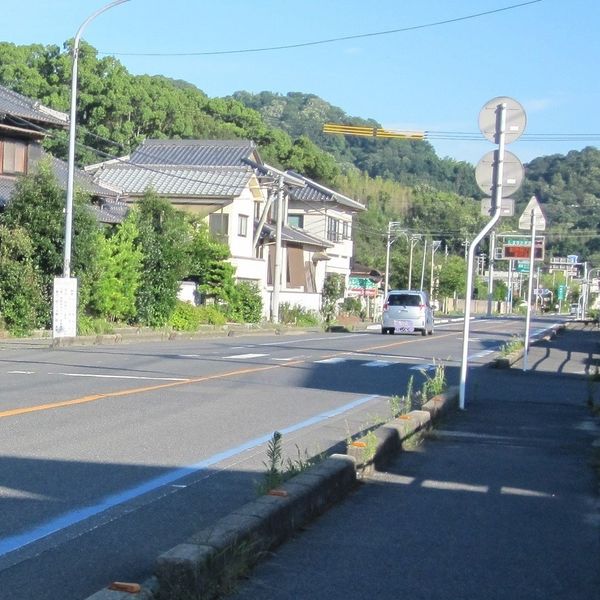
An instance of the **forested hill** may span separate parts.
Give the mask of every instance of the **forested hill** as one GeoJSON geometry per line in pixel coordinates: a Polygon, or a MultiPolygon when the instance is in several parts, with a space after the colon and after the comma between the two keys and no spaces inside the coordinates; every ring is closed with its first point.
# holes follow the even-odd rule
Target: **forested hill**
{"type": "MultiPolygon", "coordinates": [[[[379,127],[374,120],[352,117],[316,96],[299,93],[279,94],[238,92],[229,98],[210,98],[193,84],[160,76],[132,76],[119,61],[111,57],[98,58],[94,48],[83,42],[80,49],[79,73],[77,162],[88,164],[129,153],[147,138],[176,138],[251,139],[256,142],[264,159],[275,166],[293,169],[364,202],[369,210],[361,215],[355,230],[357,260],[382,269],[385,252],[385,232],[389,221],[400,221],[406,228],[444,241],[452,251],[461,252],[462,241],[478,232],[481,219],[476,199],[482,196],[475,184],[473,167],[467,163],[437,157],[431,144],[421,141],[389,140],[325,135],[321,131],[325,121],[379,127]]],[[[600,151],[592,147],[579,152],[538,158],[527,165],[525,182],[517,197],[519,211],[532,194],[537,194],[548,216],[547,251],[553,255],[578,254],[600,266],[600,151]]],[[[19,46],[0,42],[0,84],[59,110],[69,111],[71,60],[68,48],[38,45],[19,46]]],[[[53,132],[44,143],[57,157],[66,158],[67,132],[53,132]]],[[[515,220],[503,219],[502,228],[516,228],[515,220]]]]}
{"type": "Polygon", "coordinates": [[[232,96],[248,107],[258,111],[268,124],[282,129],[294,137],[307,136],[320,147],[334,156],[342,168],[351,166],[369,174],[372,178],[379,177],[396,181],[402,184],[411,186],[427,183],[441,190],[454,192],[460,195],[473,197],[481,195],[475,183],[473,166],[447,158],[440,160],[431,144],[425,141],[389,140],[326,134],[322,133],[323,124],[329,122],[380,128],[380,124],[373,120],[349,116],[341,109],[314,95],[295,92],[281,95],[266,91],[256,94],[240,91],[232,96]]]}

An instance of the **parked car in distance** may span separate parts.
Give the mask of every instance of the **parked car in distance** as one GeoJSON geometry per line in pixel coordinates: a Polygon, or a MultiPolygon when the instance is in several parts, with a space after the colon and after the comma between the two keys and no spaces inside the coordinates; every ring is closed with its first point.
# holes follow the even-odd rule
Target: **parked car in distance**
{"type": "Polygon", "coordinates": [[[569,315],[577,316],[579,308],[579,305],[576,303],[574,303],[570,305],[569,315]]]}
{"type": "Polygon", "coordinates": [[[434,333],[434,321],[433,310],[426,292],[417,290],[389,290],[383,307],[381,329],[381,334],[420,331],[423,336],[434,333]]]}

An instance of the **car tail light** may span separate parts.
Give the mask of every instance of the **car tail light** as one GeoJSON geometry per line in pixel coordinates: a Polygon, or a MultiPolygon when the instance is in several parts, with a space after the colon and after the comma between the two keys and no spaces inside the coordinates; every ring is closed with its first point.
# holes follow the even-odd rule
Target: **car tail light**
{"type": "Polygon", "coordinates": [[[383,311],[387,311],[389,306],[388,302],[385,302],[383,306],[383,311]]]}
{"type": "Polygon", "coordinates": [[[426,305],[422,304],[419,305],[419,309],[422,313],[424,310],[426,305]]]}

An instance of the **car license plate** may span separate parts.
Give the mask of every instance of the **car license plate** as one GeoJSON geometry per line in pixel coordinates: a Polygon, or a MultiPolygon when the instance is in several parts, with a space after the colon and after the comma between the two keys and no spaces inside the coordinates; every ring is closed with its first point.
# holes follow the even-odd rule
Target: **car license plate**
{"type": "Polygon", "coordinates": [[[414,331],[414,327],[411,321],[401,320],[395,320],[394,322],[394,326],[395,332],[412,332],[414,331]]]}

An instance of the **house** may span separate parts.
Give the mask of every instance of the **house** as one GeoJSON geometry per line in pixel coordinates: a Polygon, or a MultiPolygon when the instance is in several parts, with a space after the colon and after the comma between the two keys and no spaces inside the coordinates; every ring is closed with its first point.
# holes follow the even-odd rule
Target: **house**
{"type": "MultiPolygon", "coordinates": [[[[0,210],[5,208],[14,192],[18,177],[32,172],[39,161],[45,158],[49,160],[55,175],[62,188],[66,190],[67,174],[67,163],[49,155],[43,149],[41,143],[46,136],[51,134],[53,129],[66,129],[68,125],[68,116],[64,113],[49,108],[35,101],[0,85],[0,210]]],[[[92,208],[101,222],[112,223],[122,221],[125,206],[118,202],[118,192],[95,184],[90,176],[77,169],[74,174],[75,185],[85,190],[92,196],[93,202],[92,208]]]]}
{"type": "Polygon", "coordinates": [[[336,273],[344,276],[346,290],[348,288],[353,256],[353,243],[352,239],[353,217],[358,213],[366,210],[363,204],[324,186],[302,175],[291,171],[287,172],[305,182],[305,186],[290,189],[287,211],[287,222],[291,226],[300,228],[310,234],[324,239],[332,245],[327,251],[326,274],[336,273]]]}
{"type": "Polygon", "coordinates": [[[308,309],[319,310],[325,267],[322,260],[327,249],[334,246],[326,240],[303,229],[282,223],[279,264],[277,258],[277,199],[280,189],[285,198],[294,187],[303,187],[306,183],[294,175],[281,172],[263,162],[254,143],[247,140],[146,140],[132,155],[85,168],[94,176],[95,183],[121,190],[125,203],[134,204],[150,189],[167,199],[177,208],[203,217],[213,235],[229,245],[231,255],[230,262],[236,269],[237,280],[255,282],[263,297],[263,317],[268,318],[278,315],[278,303],[298,304],[308,309]],[[277,268],[281,271],[280,285],[275,285],[277,268]]]}

